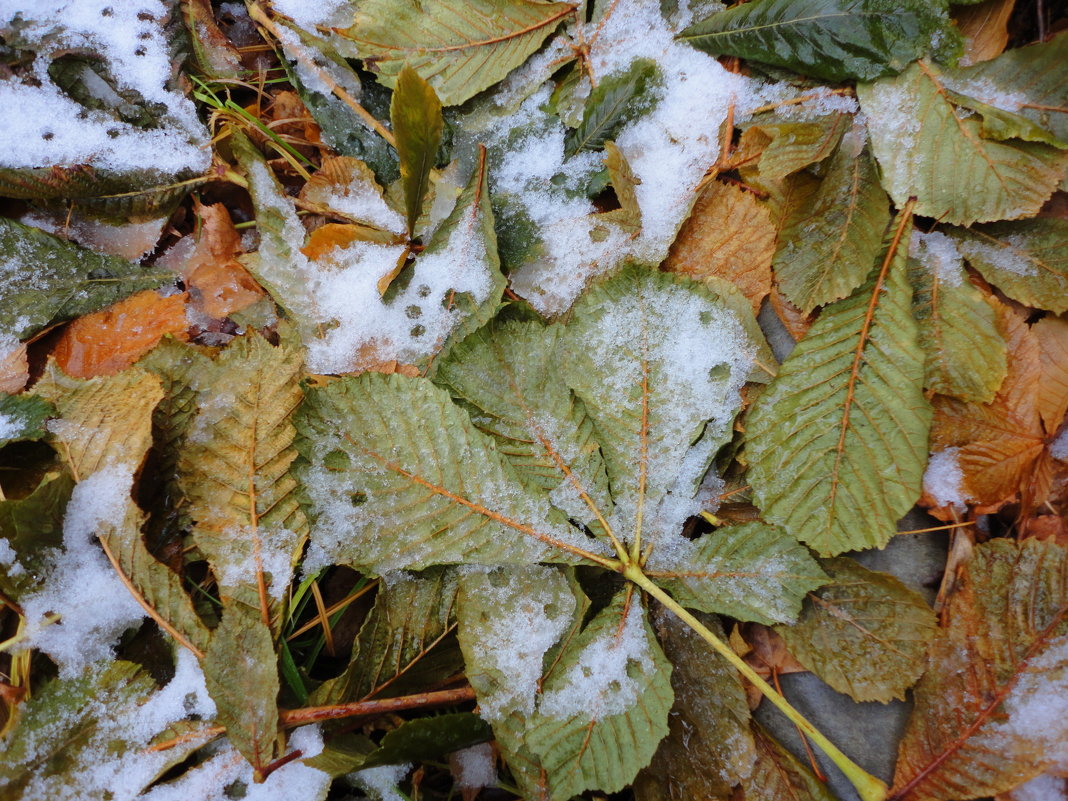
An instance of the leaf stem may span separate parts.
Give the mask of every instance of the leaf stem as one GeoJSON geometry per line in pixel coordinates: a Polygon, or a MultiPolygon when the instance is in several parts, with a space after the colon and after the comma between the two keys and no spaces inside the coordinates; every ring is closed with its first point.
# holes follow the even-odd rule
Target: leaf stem
{"type": "Polygon", "coordinates": [[[630,563],[623,571],[623,575],[669,609],[700,636],[762,692],[773,704],[829,757],[856,789],[862,801],[885,801],[888,789],[885,783],[863,770],[832,743],[779,693],[759,675],[723,641],[642,572],[641,567],[630,563]]]}

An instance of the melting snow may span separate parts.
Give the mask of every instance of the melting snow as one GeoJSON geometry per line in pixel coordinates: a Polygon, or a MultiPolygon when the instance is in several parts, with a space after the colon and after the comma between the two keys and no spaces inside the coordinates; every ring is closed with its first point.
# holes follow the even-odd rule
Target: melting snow
{"type": "Polygon", "coordinates": [[[961,286],[964,280],[963,259],[955,241],[941,232],[924,233],[914,230],[909,247],[909,256],[918,260],[931,272],[938,281],[948,286],[961,286]]]}
{"type": "Polygon", "coordinates": [[[1052,768],[1059,771],[1068,771],[1068,636],[1062,636],[1053,640],[1045,651],[1030,661],[1025,671],[1006,699],[1005,708],[1009,715],[1008,725],[1016,736],[1045,745],[1045,756],[1052,761],[1052,768]]]}
{"type": "Polygon", "coordinates": [[[960,512],[966,508],[965,492],[963,488],[963,474],[958,460],[959,448],[951,447],[931,454],[923,479],[923,489],[939,506],[951,506],[960,512]]]}
{"type": "Polygon", "coordinates": [[[456,782],[458,787],[462,789],[479,789],[496,785],[497,781],[497,774],[494,757],[493,746],[489,743],[483,743],[463,749],[452,754],[452,759],[455,763],[457,769],[456,782]]]}
{"type": "Polygon", "coordinates": [[[405,778],[412,768],[410,763],[398,765],[386,765],[362,770],[349,774],[349,778],[370,794],[375,801],[407,801],[406,797],[399,791],[397,785],[405,778]]]}
{"type": "Polygon", "coordinates": [[[994,243],[990,243],[974,238],[961,239],[957,243],[958,250],[967,260],[977,262],[979,266],[991,266],[1019,276],[1032,276],[1036,274],[1036,267],[1028,257],[1028,243],[1025,238],[1017,235],[1010,235],[994,243]]]}

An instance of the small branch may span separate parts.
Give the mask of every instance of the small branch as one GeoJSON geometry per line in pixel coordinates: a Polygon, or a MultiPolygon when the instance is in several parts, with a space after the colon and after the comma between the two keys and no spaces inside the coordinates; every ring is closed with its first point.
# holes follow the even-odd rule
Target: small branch
{"type": "Polygon", "coordinates": [[[386,699],[380,699],[328,706],[312,707],[280,711],[279,720],[283,726],[292,727],[328,720],[333,720],[359,716],[382,715],[405,710],[458,704],[475,700],[475,691],[471,686],[386,699]]]}

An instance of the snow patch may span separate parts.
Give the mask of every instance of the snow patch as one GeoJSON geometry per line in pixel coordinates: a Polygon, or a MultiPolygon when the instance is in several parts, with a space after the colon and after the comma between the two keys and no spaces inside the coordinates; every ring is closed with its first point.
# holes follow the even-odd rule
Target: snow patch
{"type": "Polygon", "coordinates": [[[962,285],[964,280],[963,259],[955,240],[940,232],[923,233],[914,230],[909,245],[909,256],[921,262],[933,275],[938,281],[948,286],[957,287],[962,285]]]}
{"type": "Polygon", "coordinates": [[[966,497],[963,485],[964,477],[958,460],[959,448],[951,447],[931,454],[923,478],[923,491],[928,495],[940,506],[950,506],[959,511],[964,511],[966,507],[966,497]]]}
{"type": "Polygon", "coordinates": [[[1054,459],[1068,462],[1068,426],[1065,426],[1060,432],[1053,441],[1049,444],[1050,454],[1054,459]]]}
{"type": "Polygon", "coordinates": [[[463,749],[452,754],[451,759],[454,763],[456,768],[456,783],[459,788],[474,790],[495,786],[497,782],[497,773],[492,743],[483,743],[463,749]]]}
{"type": "Polygon", "coordinates": [[[1016,275],[1024,277],[1037,275],[1036,266],[1028,256],[1028,243],[1025,237],[1017,235],[1010,235],[994,243],[990,243],[973,238],[962,239],[957,242],[958,251],[971,262],[975,262],[980,266],[989,266],[1016,275]]]}
{"type": "Polygon", "coordinates": [[[349,774],[347,777],[367,792],[374,801],[409,801],[398,789],[398,784],[405,778],[412,768],[410,762],[399,765],[386,765],[365,769],[349,774]]]}
{"type": "Polygon", "coordinates": [[[1047,649],[1029,661],[1025,671],[1006,699],[1005,709],[1009,716],[1007,724],[1016,736],[1041,744],[1048,759],[1052,760],[1051,768],[1056,771],[1068,771],[1068,636],[1061,636],[1051,641],[1047,649]]]}

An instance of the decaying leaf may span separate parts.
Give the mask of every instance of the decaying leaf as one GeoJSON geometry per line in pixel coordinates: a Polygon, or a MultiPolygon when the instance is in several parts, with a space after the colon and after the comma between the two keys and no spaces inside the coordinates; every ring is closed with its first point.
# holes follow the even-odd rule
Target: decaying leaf
{"type": "Polygon", "coordinates": [[[680,231],[664,264],[665,269],[698,278],[712,275],[727,280],[743,293],[756,313],[771,287],[771,260],[775,246],[775,233],[767,210],[752,193],[732,184],[712,182],[698,198],[689,218],[680,231]]]}
{"type": "Polygon", "coordinates": [[[995,58],[1003,52],[1009,40],[1008,24],[1017,0],[985,0],[976,4],[957,8],[954,12],[954,18],[964,40],[964,52],[961,58],[961,65],[972,65],[995,58]]]}
{"type": "Polygon", "coordinates": [[[935,617],[924,600],[894,577],[864,568],[849,558],[841,557],[821,563],[833,581],[808,595],[801,616],[794,625],[775,627],[799,661],[835,689],[859,701],[888,701],[892,698],[903,699],[906,690],[918,680],[923,670],[926,648],[935,631],[935,617]]]}
{"type": "Polygon", "coordinates": [[[915,706],[899,750],[893,796],[906,801],[980,798],[1008,790],[1063,759],[1066,728],[1058,699],[1063,699],[1068,675],[1068,554],[1063,547],[1029,538],[1020,543],[999,539],[979,545],[959,582],[947,610],[947,623],[932,644],[927,671],[915,692],[915,706]]]}

